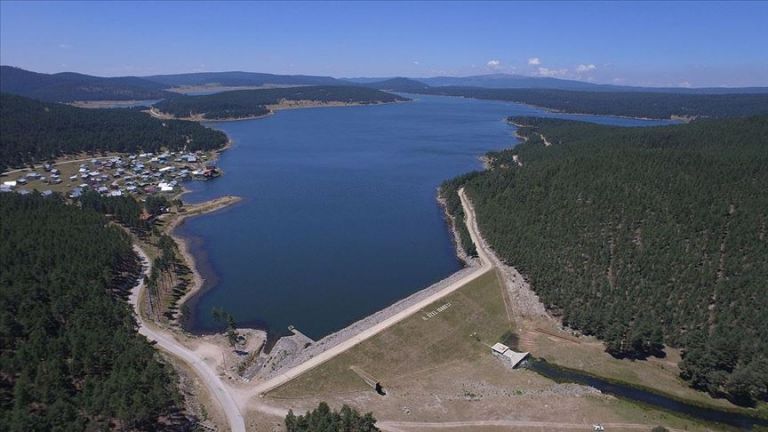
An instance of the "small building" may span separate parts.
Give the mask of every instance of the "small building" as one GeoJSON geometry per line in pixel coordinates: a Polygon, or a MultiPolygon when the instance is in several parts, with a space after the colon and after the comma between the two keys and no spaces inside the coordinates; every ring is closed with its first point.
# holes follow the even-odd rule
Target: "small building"
{"type": "Polygon", "coordinates": [[[516,367],[524,360],[528,357],[529,353],[525,352],[519,353],[515,351],[510,349],[506,345],[499,343],[495,343],[491,348],[493,354],[499,356],[503,359],[511,363],[513,369],[516,367]]]}

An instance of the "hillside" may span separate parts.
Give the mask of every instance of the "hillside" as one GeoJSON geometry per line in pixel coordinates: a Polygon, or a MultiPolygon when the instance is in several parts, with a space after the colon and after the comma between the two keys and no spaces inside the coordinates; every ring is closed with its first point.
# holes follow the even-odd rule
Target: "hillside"
{"type": "Polygon", "coordinates": [[[232,87],[243,86],[288,85],[339,85],[344,83],[331,77],[323,76],[297,75],[282,75],[262,73],[234,71],[232,72],[209,72],[163,75],[148,76],[143,78],[149,81],[159,83],[166,87],[196,86],[211,85],[228,86],[232,87]]]}
{"type": "Polygon", "coordinates": [[[230,91],[200,96],[179,96],[161,101],[153,106],[160,112],[182,118],[201,116],[206,119],[221,119],[254,117],[267,114],[271,111],[266,105],[274,105],[285,101],[327,103],[335,103],[368,104],[393,102],[408,100],[399,96],[373,89],[357,86],[306,86],[300,87],[230,91]]]}
{"type": "Polygon", "coordinates": [[[0,423],[4,431],[188,430],[190,423],[179,411],[180,394],[175,386],[174,373],[158,360],[158,355],[147,340],[137,335],[132,310],[120,298],[133,283],[140,270],[140,265],[131,247],[130,237],[97,213],[66,204],[56,197],[44,198],[37,194],[23,195],[3,192],[0,196],[0,230],[3,240],[0,244],[0,333],[3,348],[0,359],[0,423]]]}
{"type": "Polygon", "coordinates": [[[643,92],[606,92],[578,91],[543,89],[489,89],[466,87],[431,87],[418,93],[467,97],[482,99],[508,101],[538,106],[562,112],[664,119],[675,116],[684,117],[734,117],[764,114],[768,114],[768,94],[731,94],[715,95],[643,92]]]}
{"type": "Polygon", "coordinates": [[[622,358],[661,355],[663,344],[684,349],[682,375],[692,386],[746,405],[768,398],[768,296],[765,291],[768,269],[768,171],[768,116],[741,119],[698,121],[687,125],[647,128],[620,128],[560,120],[521,118],[513,119],[526,142],[506,151],[489,154],[492,169],[465,176],[443,186],[449,192],[464,184],[475,204],[481,231],[503,260],[521,270],[552,314],[560,315],[566,325],[605,340],[609,352],[622,358]]]}
{"type": "Polygon", "coordinates": [[[66,102],[92,100],[142,100],[159,99],[168,95],[163,91],[164,85],[136,77],[125,77],[105,78],[69,72],[50,74],[37,73],[9,66],[0,66],[0,92],[14,94],[44,101],[61,102],[66,102]]]}
{"type": "MultiPolygon", "coordinates": [[[[677,87],[646,87],[608,84],[599,84],[591,82],[547,77],[502,73],[465,76],[444,76],[409,78],[404,78],[432,87],[469,87],[507,89],[547,89],[604,92],[635,92],[658,93],[702,94],[763,94],[768,93],[768,87],[701,87],[697,88],[677,87]]],[[[388,80],[388,78],[357,77],[343,79],[346,81],[363,84],[368,84],[388,80]]]]}
{"type": "Polygon", "coordinates": [[[405,92],[416,92],[426,90],[429,86],[419,81],[407,78],[398,77],[396,78],[389,79],[367,83],[359,84],[365,87],[373,88],[386,91],[405,92]]]}
{"type": "Polygon", "coordinates": [[[110,109],[97,110],[77,108],[61,104],[40,102],[14,95],[0,94],[0,172],[7,167],[18,167],[28,163],[51,159],[61,155],[104,151],[127,152],[145,151],[155,152],[163,148],[173,150],[185,149],[192,150],[202,150],[222,148],[228,140],[224,134],[193,122],[155,119],[144,113],[132,110],[110,109]]]}

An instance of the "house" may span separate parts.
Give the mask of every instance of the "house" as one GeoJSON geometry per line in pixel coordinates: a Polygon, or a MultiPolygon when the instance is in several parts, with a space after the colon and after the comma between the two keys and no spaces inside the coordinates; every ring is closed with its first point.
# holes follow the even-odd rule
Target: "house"
{"type": "Polygon", "coordinates": [[[17,182],[15,181],[4,181],[3,184],[3,186],[5,186],[9,188],[12,188],[17,186],[17,182]]]}
{"type": "Polygon", "coordinates": [[[516,367],[524,360],[528,357],[529,353],[525,352],[519,353],[515,351],[510,349],[506,345],[499,343],[495,343],[491,348],[493,354],[499,356],[510,363],[514,369],[516,367]]]}
{"type": "Polygon", "coordinates": [[[72,189],[72,190],[69,195],[72,198],[79,198],[82,194],[82,188],[77,187],[77,188],[72,189]]]}
{"type": "Polygon", "coordinates": [[[41,193],[41,194],[43,197],[47,197],[52,195],[54,193],[50,190],[46,190],[41,193]]]}

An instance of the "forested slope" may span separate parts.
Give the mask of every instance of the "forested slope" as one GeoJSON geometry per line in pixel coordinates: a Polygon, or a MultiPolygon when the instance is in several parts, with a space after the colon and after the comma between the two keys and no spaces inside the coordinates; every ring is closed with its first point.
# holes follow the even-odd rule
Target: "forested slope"
{"type": "Polygon", "coordinates": [[[160,99],[171,94],[163,91],[166,85],[136,77],[100,77],[68,72],[49,74],[33,72],[10,66],[0,66],[0,91],[46,101],[59,102],[66,102],[90,100],[139,100],[160,99]]]}
{"type": "Polygon", "coordinates": [[[417,93],[467,97],[492,100],[508,101],[539,106],[563,112],[664,119],[674,116],[687,117],[711,117],[715,118],[747,116],[761,114],[768,114],[768,94],[690,94],[647,92],[634,91],[630,92],[587,91],[544,89],[512,89],[461,87],[430,87],[417,93]]]}
{"type": "Polygon", "coordinates": [[[229,91],[209,95],[195,96],[179,96],[162,101],[154,105],[157,110],[181,118],[191,117],[197,115],[202,115],[208,119],[241,118],[263,115],[270,112],[266,105],[277,104],[284,100],[293,101],[309,101],[325,103],[334,102],[367,104],[403,101],[408,99],[399,96],[374,89],[357,86],[307,86],[300,87],[229,91]]]}
{"type": "Polygon", "coordinates": [[[140,266],[132,250],[129,237],[119,228],[107,225],[104,217],[92,211],[65,204],[56,197],[44,198],[36,194],[24,196],[4,192],[0,197],[0,337],[2,344],[0,360],[0,429],[11,431],[160,430],[185,424],[176,407],[179,396],[174,386],[172,372],[158,361],[156,352],[144,338],[137,335],[131,309],[120,299],[139,273],[140,266]]]}
{"type": "Polygon", "coordinates": [[[647,128],[620,128],[560,120],[523,118],[513,119],[527,141],[510,150],[491,154],[491,170],[470,175],[446,184],[447,190],[464,184],[476,207],[481,231],[502,258],[525,274],[546,306],[571,327],[602,338],[613,355],[636,357],[659,354],[663,344],[685,348],[681,375],[696,387],[744,404],[768,397],[768,162],[768,116],[741,119],[698,121],[687,125],[647,128]],[[552,145],[545,147],[542,136],[552,145]]]}
{"type": "Polygon", "coordinates": [[[0,171],[8,167],[17,167],[24,164],[48,159],[67,154],[108,151],[121,152],[135,152],[140,150],[154,152],[163,149],[178,150],[186,148],[191,151],[222,148],[228,140],[224,134],[194,122],[171,120],[158,120],[142,112],[120,109],[83,109],[55,103],[46,103],[8,94],[0,94],[0,171]]]}

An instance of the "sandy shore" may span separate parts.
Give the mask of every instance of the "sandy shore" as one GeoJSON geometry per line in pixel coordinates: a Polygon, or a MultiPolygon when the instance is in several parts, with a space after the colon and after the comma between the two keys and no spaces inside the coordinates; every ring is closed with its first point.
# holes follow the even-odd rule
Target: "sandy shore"
{"type": "Polygon", "coordinates": [[[165,227],[164,231],[173,238],[178,245],[179,251],[192,273],[192,281],[187,292],[178,301],[179,310],[183,310],[182,306],[202,289],[204,282],[205,282],[199,271],[194,257],[190,250],[189,244],[187,240],[176,232],[176,228],[180,225],[188,218],[198,216],[215,212],[240,202],[242,198],[235,196],[225,196],[198,204],[190,205],[185,206],[186,211],[175,216],[165,227]]]}
{"type": "Polygon", "coordinates": [[[249,120],[264,118],[273,115],[276,111],[296,109],[323,108],[350,107],[355,106],[369,106],[382,105],[406,102],[409,101],[379,102],[366,103],[334,101],[328,102],[323,102],[308,100],[284,100],[277,104],[269,104],[264,106],[271,112],[265,114],[252,116],[232,118],[204,118],[205,114],[195,114],[194,116],[182,117],[177,117],[171,114],[162,112],[153,107],[144,111],[155,118],[167,120],[181,120],[203,122],[223,122],[249,120]]]}

